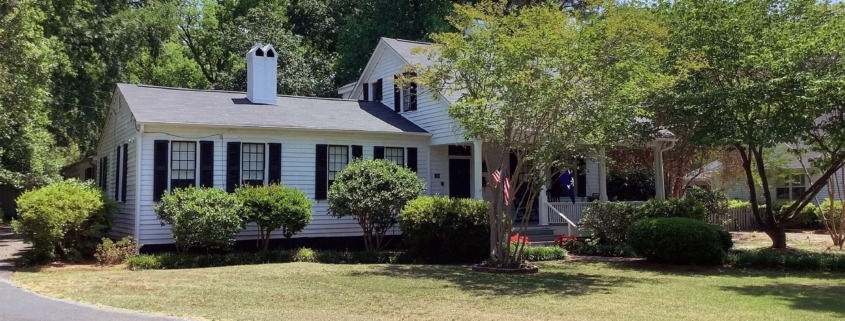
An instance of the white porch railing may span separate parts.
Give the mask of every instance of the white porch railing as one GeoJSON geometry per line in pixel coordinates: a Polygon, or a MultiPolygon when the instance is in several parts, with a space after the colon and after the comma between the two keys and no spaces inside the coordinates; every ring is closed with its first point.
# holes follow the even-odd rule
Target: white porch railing
{"type": "MultiPolygon", "coordinates": [[[[595,205],[595,202],[547,202],[545,208],[545,213],[540,213],[547,215],[549,224],[566,224],[574,226],[572,227],[577,227],[583,217],[585,210],[595,205]]],[[[634,205],[639,205],[643,202],[625,202],[634,205]]]]}

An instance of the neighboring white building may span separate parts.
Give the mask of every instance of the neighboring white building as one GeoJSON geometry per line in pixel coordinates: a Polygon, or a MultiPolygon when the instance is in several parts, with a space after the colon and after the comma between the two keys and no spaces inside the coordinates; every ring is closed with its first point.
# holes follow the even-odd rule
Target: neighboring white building
{"type": "MultiPolygon", "coordinates": [[[[277,56],[272,46],[254,47],[247,53],[248,93],[159,87],[128,84],[117,84],[94,160],[97,183],[120,204],[113,228],[113,236],[131,235],[144,245],[172,244],[171,230],[156,218],[153,205],[165,191],[182,186],[210,186],[231,191],[241,183],[264,184],[276,182],[303,190],[314,202],[313,221],[294,238],[332,238],[361,236],[361,229],[353,219],[337,219],[327,214],[326,191],[335,174],[355,157],[391,159],[414,170],[425,183],[425,194],[482,198],[482,178],[486,173],[480,157],[481,143],[465,138],[454,120],[448,116],[448,107],[457,97],[446,97],[415,85],[400,90],[394,83],[395,75],[403,73],[407,64],[429,64],[423,56],[411,54],[412,48],[429,44],[386,38],[382,38],[357,82],[344,86],[338,91],[344,99],[280,96],[275,92],[277,56]]],[[[604,196],[601,165],[587,160],[576,180],[579,202],[604,196]]],[[[546,225],[558,217],[542,206],[538,224],[546,225]]],[[[257,232],[253,225],[238,235],[240,239],[255,239],[257,232]]]]}

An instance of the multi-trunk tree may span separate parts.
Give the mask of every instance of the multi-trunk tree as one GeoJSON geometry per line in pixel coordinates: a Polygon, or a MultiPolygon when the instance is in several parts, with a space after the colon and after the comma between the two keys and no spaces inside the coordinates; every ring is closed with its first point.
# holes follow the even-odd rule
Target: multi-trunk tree
{"type": "Polygon", "coordinates": [[[683,0],[663,3],[660,9],[669,30],[669,46],[672,50],[667,66],[681,78],[671,92],[666,107],[674,125],[685,127],[690,133],[690,140],[704,146],[729,147],[739,154],[756,221],[772,239],[774,248],[786,248],[785,225],[808,205],[845,161],[845,121],[843,117],[845,78],[845,9],[841,4],[820,3],[812,0],[761,0],[735,1],[718,0],[694,1],[683,0]],[[793,204],[779,213],[775,211],[772,190],[775,183],[766,156],[773,150],[795,149],[798,154],[813,151],[829,156],[813,161],[817,176],[793,204]]]}
{"type": "MultiPolygon", "coordinates": [[[[483,158],[490,173],[500,170],[501,178],[497,185],[491,176],[484,187],[491,197],[490,222],[490,264],[499,267],[514,267],[523,264],[521,241],[513,249],[509,241],[514,223],[512,213],[519,208],[521,212],[530,213],[548,168],[567,166],[567,155],[583,155],[626,139],[635,116],[642,116],[644,103],[654,90],[665,87],[672,80],[660,72],[659,66],[667,51],[663,46],[664,29],[659,26],[653,14],[632,1],[624,4],[604,3],[593,10],[575,11],[551,4],[513,8],[505,1],[483,1],[473,6],[456,5],[454,13],[448,20],[456,31],[431,35],[436,45],[428,54],[435,63],[427,68],[416,66],[424,87],[452,96],[457,95],[462,98],[453,102],[448,113],[458,122],[468,140],[480,140],[483,145],[483,158]],[[506,187],[510,196],[518,193],[524,196],[506,204],[503,191],[506,187]],[[505,177],[511,182],[507,188],[504,183],[505,177]]],[[[526,214],[520,225],[524,230],[526,214]]]]}

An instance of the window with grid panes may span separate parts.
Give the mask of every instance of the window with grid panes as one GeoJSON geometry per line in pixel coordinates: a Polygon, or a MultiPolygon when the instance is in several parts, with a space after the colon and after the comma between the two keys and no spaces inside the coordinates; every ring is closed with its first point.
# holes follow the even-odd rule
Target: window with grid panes
{"type": "Polygon", "coordinates": [[[779,200],[794,200],[798,198],[806,189],[806,184],[805,175],[801,174],[794,175],[790,175],[777,186],[776,191],[776,198],[779,200]]]}
{"type": "Polygon", "coordinates": [[[349,161],[348,146],[328,146],[328,186],[332,186],[331,185],[335,179],[336,174],[346,167],[349,161]]]}
{"type": "Polygon", "coordinates": [[[244,185],[259,186],[264,185],[265,171],[265,144],[249,143],[244,143],[242,146],[242,179],[244,185]]]}
{"type": "Polygon", "coordinates": [[[171,144],[171,153],[170,186],[171,190],[186,187],[195,186],[196,180],[196,142],[191,142],[173,141],[171,144]]]}
{"type": "Polygon", "coordinates": [[[404,155],[404,148],[390,147],[385,147],[384,156],[385,159],[392,161],[401,166],[405,166],[404,155]]]}

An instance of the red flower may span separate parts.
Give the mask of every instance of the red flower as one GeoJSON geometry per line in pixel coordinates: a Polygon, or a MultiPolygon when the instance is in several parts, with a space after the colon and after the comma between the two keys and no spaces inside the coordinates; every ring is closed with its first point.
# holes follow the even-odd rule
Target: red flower
{"type": "Polygon", "coordinates": [[[518,232],[510,237],[509,242],[511,244],[519,243],[530,244],[530,242],[527,236],[521,236],[518,232]]]}
{"type": "Polygon", "coordinates": [[[555,238],[554,243],[555,245],[566,248],[570,244],[578,242],[578,241],[577,237],[573,235],[567,236],[561,235],[557,235],[555,238]]]}

